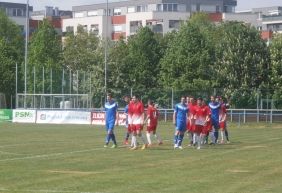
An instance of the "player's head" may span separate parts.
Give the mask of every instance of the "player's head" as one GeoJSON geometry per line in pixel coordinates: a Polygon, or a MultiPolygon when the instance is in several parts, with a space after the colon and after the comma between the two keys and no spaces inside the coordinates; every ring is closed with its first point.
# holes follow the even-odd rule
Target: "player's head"
{"type": "Polygon", "coordinates": [[[130,99],[130,97],[126,95],[123,97],[123,100],[127,103],[129,103],[130,99]]]}
{"type": "Polygon", "coordinates": [[[186,100],[186,98],[187,97],[183,96],[181,98],[181,103],[184,104],[185,104],[186,100]]]}
{"type": "Polygon", "coordinates": [[[147,106],[152,105],[154,104],[152,100],[150,98],[147,103],[149,105],[147,106]]]}
{"type": "Polygon", "coordinates": [[[111,101],[112,99],[112,94],[111,93],[107,93],[107,101],[111,101]]]}
{"type": "Polygon", "coordinates": [[[202,106],[203,102],[203,100],[200,96],[198,99],[197,97],[197,104],[198,106],[202,106]]]}
{"type": "Polygon", "coordinates": [[[132,101],[135,103],[139,101],[139,97],[137,95],[133,95],[132,97],[132,101]]]}
{"type": "Polygon", "coordinates": [[[216,102],[220,102],[221,98],[221,96],[216,96],[215,100],[216,102]]]}
{"type": "Polygon", "coordinates": [[[210,101],[213,102],[215,102],[215,96],[213,95],[210,96],[210,101]]]}

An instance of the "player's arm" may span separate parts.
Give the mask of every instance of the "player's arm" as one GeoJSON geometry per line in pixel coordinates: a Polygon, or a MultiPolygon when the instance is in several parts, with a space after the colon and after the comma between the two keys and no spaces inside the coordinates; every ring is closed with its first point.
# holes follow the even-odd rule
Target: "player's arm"
{"type": "Polygon", "coordinates": [[[176,116],[177,112],[175,111],[174,110],[173,117],[173,123],[175,126],[176,122],[176,116]]]}

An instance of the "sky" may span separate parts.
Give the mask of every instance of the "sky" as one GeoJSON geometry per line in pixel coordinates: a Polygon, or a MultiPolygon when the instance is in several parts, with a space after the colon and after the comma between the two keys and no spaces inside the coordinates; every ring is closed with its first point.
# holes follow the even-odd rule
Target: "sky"
{"type": "MultiPolygon", "coordinates": [[[[55,6],[62,10],[71,10],[73,5],[74,6],[81,5],[85,5],[97,3],[102,3],[107,1],[105,0],[29,0],[30,5],[33,6],[33,7],[35,11],[39,10],[43,10],[45,6],[51,6],[55,7],[55,6]]],[[[274,6],[282,6],[282,0],[237,0],[237,4],[236,11],[249,10],[253,8],[263,7],[274,6]]],[[[25,3],[28,1],[26,0],[2,0],[0,1],[7,2],[21,3],[25,3]]],[[[110,3],[111,0],[109,0],[110,3]]]]}

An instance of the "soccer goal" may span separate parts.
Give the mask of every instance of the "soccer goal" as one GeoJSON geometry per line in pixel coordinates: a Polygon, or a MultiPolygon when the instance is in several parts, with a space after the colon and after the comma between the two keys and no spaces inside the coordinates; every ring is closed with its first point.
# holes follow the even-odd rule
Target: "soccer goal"
{"type": "Polygon", "coordinates": [[[91,105],[89,99],[90,98],[88,94],[28,94],[18,93],[17,96],[16,104],[16,108],[38,109],[86,109],[90,108],[91,105]]]}

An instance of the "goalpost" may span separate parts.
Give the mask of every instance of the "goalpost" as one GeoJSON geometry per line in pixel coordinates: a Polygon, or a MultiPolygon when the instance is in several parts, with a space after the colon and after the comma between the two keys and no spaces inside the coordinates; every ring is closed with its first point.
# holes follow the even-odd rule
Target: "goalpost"
{"type": "Polygon", "coordinates": [[[24,108],[24,104],[26,100],[26,108],[31,109],[87,109],[91,108],[91,102],[90,98],[88,94],[30,94],[18,93],[16,97],[16,108],[24,108]]]}

